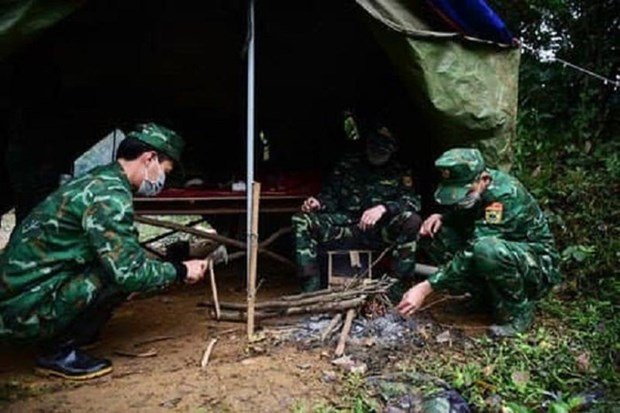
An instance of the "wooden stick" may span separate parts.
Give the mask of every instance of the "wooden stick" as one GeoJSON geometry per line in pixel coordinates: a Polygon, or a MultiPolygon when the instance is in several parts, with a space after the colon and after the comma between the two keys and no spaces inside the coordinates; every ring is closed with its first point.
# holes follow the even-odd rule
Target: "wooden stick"
{"type": "MultiPolygon", "coordinates": [[[[358,298],[362,295],[368,295],[373,293],[372,291],[357,290],[344,293],[339,293],[329,294],[324,296],[310,297],[306,299],[291,301],[267,301],[255,303],[255,309],[270,310],[285,309],[295,307],[320,304],[324,303],[328,304],[358,298]]],[[[223,302],[219,305],[224,308],[238,310],[246,310],[246,305],[239,303],[227,302],[223,302]]],[[[209,305],[213,305],[215,303],[206,303],[209,305]]]]}
{"type": "Polygon", "coordinates": [[[213,268],[214,264],[212,259],[207,259],[207,264],[209,272],[210,277],[210,281],[215,311],[217,321],[220,319],[221,311],[219,302],[218,297],[217,287],[215,278],[214,269],[213,268]]]}
{"type": "Polygon", "coordinates": [[[178,336],[166,335],[162,335],[164,336],[155,336],[133,344],[134,347],[138,347],[143,345],[166,340],[178,338],[178,336]]]}
{"type": "Polygon", "coordinates": [[[342,313],[337,313],[332,319],[326,329],[325,329],[321,335],[321,341],[325,341],[326,338],[331,335],[331,334],[341,320],[342,318],[342,313]]]}
{"type": "MultiPolygon", "coordinates": [[[[324,303],[303,307],[294,307],[277,311],[255,311],[254,316],[255,320],[262,320],[270,318],[277,318],[286,316],[306,314],[315,314],[339,312],[359,307],[365,300],[367,296],[363,296],[347,301],[332,303],[324,303]]],[[[239,310],[231,310],[224,308],[221,314],[221,321],[247,321],[247,313],[239,310]]]]}
{"type": "Polygon", "coordinates": [[[352,282],[348,289],[345,289],[344,286],[337,286],[329,290],[323,290],[293,295],[283,296],[279,299],[283,301],[293,301],[312,297],[325,296],[331,294],[353,293],[357,291],[370,292],[386,292],[393,283],[392,281],[381,279],[370,280],[364,279],[357,279],[353,282],[352,282]]]}
{"type": "Polygon", "coordinates": [[[446,301],[450,301],[452,300],[457,301],[461,301],[467,299],[471,297],[471,294],[467,293],[465,293],[465,294],[453,296],[454,295],[447,295],[432,302],[422,307],[418,310],[415,312],[421,312],[426,310],[436,305],[446,301]]]}
{"type": "MultiPolygon", "coordinates": [[[[345,310],[361,304],[366,300],[367,295],[363,294],[342,300],[322,301],[310,303],[303,303],[299,304],[292,302],[288,306],[268,307],[260,307],[255,304],[255,312],[280,314],[284,315],[301,314],[305,312],[311,313],[323,309],[325,312],[343,309],[345,310]]],[[[221,309],[242,312],[247,312],[247,306],[243,304],[238,303],[220,302],[221,309]]],[[[214,307],[214,303],[207,302],[205,305],[209,307],[214,307]]]]}
{"type": "MultiPolygon", "coordinates": [[[[220,243],[242,249],[246,249],[246,243],[221,235],[211,233],[191,227],[186,227],[182,225],[157,219],[151,218],[144,216],[137,216],[133,219],[138,222],[158,227],[167,228],[190,234],[220,243]]],[[[258,251],[285,265],[294,267],[295,265],[292,261],[284,257],[265,248],[259,246],[258,251]]]]}
{"type": "Polygon", "coordinates": [[[278,238],[285,234],[292,232],[292,228],[293,227],[289,226],[288,227],[284,227],[271,234],[270,236],[260,243],[261,248],[262,247],[266,247],[276,240],[278,238]]]}
{"type": "Polygon", "coordinates": [[[352,326],[352,322],[355,316],[356,310],[354,309],[349,309],[346,314],[345,321],[341,333],[337,347],[336,346],[335,356],[338,357],[343,356],[347,339],[352,326]]]}
{"type": "Polygon", "coordinates": [[[206,370],[207,365],[214,346],[218,340],[217,338],[212,338],[209,343],[203,355],[201,362],[201,368],[202,370],[206,370]]]}
{"type": "Polygon", "coordinates": [[[256,286],[257,256],[258,248],[258,224],[259,210],[260,190],[261,184],[258,182],[252,182],[252,198],[250,244],[250,250],[247,286],[247,330],[248,340],[252,340],[254,333],[254,326],[255,322],[254,318],[255,314],[256,286]]]}

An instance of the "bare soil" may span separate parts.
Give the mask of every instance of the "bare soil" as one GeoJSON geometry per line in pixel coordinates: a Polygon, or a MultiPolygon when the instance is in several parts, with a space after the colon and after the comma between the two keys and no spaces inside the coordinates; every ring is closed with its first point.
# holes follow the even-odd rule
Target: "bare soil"
{"type": "MultiPolygon", "coordinates": [[[[309,412],[313,406],[336,404],[342,394],[342,373],[332,363],[334,346],[305,346],[281,340],[266,340],[250,345],[246,337],[245,324],[214,321],[202,304],[212,298],[207,283],[196,286],[186,286],[174,288],[157,295],[134,297],[119,308],[102,333],[102,340],[88,352],[98,356],[108,358],[113,362],[114,372],[108,376],[84,382],[75,382],[39,376],[32,371],[36,349],[0,347],[0,412],[125,412],[129,411],[162,412],[172,411],[193,412],[272,412],[291,411],[302,406],[309,412]],[[211,338],[217,338],[206,372],[200,368],[201,359],[211,338]],[[157,353],[150,357],[133,357],[118,353],[157,353]]],[[[258,296],[259,301],[295,292],[296,285],[290,270],[270,267],[262,258],[259,267],[259,278],[263,279],[258,296]]],[[[220,300],[245,302],[245,266],[242,259],[227,266],[216,268],[220,300]]],[[[447,316],[439,307],[424,316],[434,324],[427,340],[435,342],[436,333],[452,327],[464,327],[468,336],[480,333],[488,320],[464,319],[447,316]]],[[[371,370],[385,367],[398,359],[396,348],[386,352],[363,347],[354,351],[351,346],[352,352],[366,361],[371,370]]],[[[295,324],[294,318],[263,324],[266,331],[277,331],[278,327],[272,324],[295,324]]]]}
{"type": "MultiPolygon", "coordinates": [[[[0,410],[4,412],[49,412],[96,411],[115,412],[136,411],[163,412],[172,410],[194,412],[202,411],[261,412],[289,411],[296,405],[311,406],[330,399],[337,391],[334,384],[323,380],[324,372],[333,370],[329,356],[319,350],[298,350],[295,346],[247,345],[245,324],[218,322],[209,318],[204,307],[197,305],[210,297],[210,290],[204,285],[192,288],[184,287],[155,296],[132,299],[119,308],[104,330],[102,340],[89,353],[111,359],[115,370],[111,375],[85,382],[75,382],[36,376],[32,369],[35,352],[33,348],[0,348],[0,386],[10,402],[0,402],[0,410]],[[202,357],[210,338],[217,338],[206,372],[199,367],[202,357]],[[138,353],[154,350],[158,355],[144,358],[120,356],[117,350],[138,353]]],[[[232,275],[229,270],[221,279],[220,294],[224,300],[244,302],[241,271],[232,275]]],[[[294,288],[266,281],[261,289],[261,298],[278,295],[294,288]]]]}

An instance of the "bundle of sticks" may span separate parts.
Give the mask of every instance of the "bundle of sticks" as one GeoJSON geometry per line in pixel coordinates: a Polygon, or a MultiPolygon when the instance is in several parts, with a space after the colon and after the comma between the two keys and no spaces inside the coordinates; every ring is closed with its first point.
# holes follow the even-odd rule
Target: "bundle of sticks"
{"type": "MultiPolygon", "coordinates": [[[[369,298],[385,294],[394,281],[388,278],[382,279],[355,279],[346,285],[332,287],[331,289],[295,295],[283,296],[275,300],[259,302],[255,303],[255,319],[259,320],[270,318],[304,314],[323,313],[341,313],[351,309],[356,309],[362,306],[369,298]]],[[[247,321],[247,305],[243,303],[220,302],[221,313],[219,319],[226,321],[247,321]]],[[[208,307],[216,308],[216,302],[207,302],[208,307]]]]}

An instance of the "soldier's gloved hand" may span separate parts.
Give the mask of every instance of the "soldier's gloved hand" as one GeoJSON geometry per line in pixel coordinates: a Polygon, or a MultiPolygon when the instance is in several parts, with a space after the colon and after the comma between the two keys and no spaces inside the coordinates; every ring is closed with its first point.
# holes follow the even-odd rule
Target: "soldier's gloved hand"
{"type": "Polygon", "coordinates": [[[306,199],[302,205],[301,210],[304,212],[311,212],[320,209],[321,207],[320,201],[314,197],[310,197],[306,199]]]}
{"type": "Polygon", "coordinates": [[[441,229],[442,225],[442,214],[432,214],[425,220],[420,228],[419,233],[422,236],[429,236],[434,237],[435,234],[441,229]]]}
{"type": "Polygon", "coordinates": [[[206,260],[191,260],[183,262],[187,269],[187,274],[185,282],[189,284],[193,284],[203,279],[207,268],[207,264],[206,260]]]}
{"type": "Polygon", "coordinates": [[[431,286],[428,281],[424,281],[417,284],[406,292],[403,296],[401,301],[396,308],[402,316],[408,316],[414,313],[419,310],[426,297],[433,291],[431,286]]]}
{"type": "Polygon", "coordinates": [[[381,204],[374,207],[367,209],[363,214],[357,226],[363,231],[373,228],[375,225],[387,211],[386,207],[381,204]]]}

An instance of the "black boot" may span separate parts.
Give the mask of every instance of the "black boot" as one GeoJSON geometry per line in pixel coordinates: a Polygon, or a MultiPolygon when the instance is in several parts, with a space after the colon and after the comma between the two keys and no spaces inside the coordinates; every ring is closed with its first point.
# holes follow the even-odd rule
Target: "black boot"
{"type": "Polygon", "coordinates": [[[301,293],[307,293],[317,291],[322,288],[321,278],[321,274],[318,265],[315,263],[305,265],[301,266],[298,270],[298,277],[301,281],[301,293]]]}
{"type": "Polygon", "coordinates": [[[35,370],[39,373],[49,376],[55,376],[71,380],[88,380],[108,374],[112,371],[112,365],[110,361],[106,359],[95,358],[83,352],[73,345],[65,345],[44,355],[37,357],[35,370]]]}

